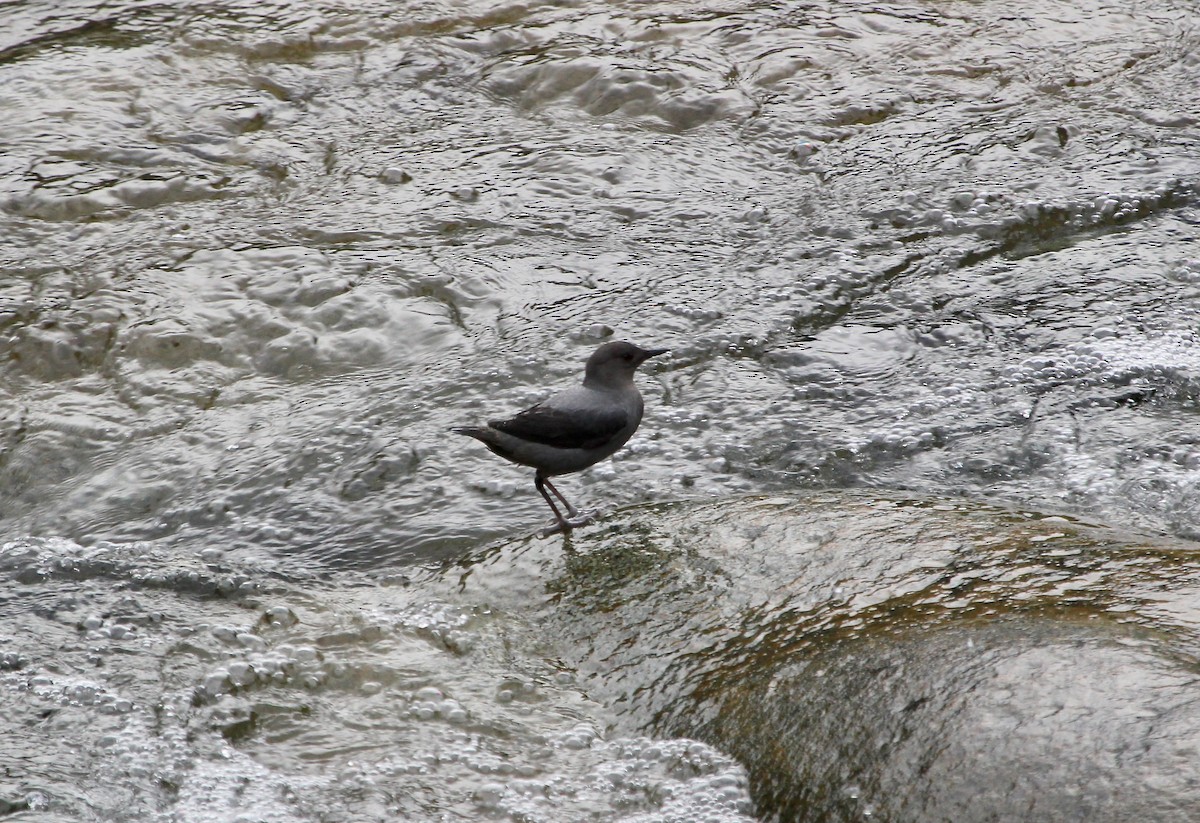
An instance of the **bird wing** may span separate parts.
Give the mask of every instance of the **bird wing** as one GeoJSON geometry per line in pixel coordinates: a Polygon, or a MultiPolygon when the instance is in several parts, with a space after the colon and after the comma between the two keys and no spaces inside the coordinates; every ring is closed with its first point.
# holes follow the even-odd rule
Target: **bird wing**
{"type": "Polygon", "coordinates": [[[568,411],[543,404],[538,404],[519,413],[510,419],[490,421],[488,425],[492,428],[520,439],[559,448],[592,449],[602,447],[627,425],[629,419],[626,411],[618,407],[582,410],[574,409],[568,411]]]}

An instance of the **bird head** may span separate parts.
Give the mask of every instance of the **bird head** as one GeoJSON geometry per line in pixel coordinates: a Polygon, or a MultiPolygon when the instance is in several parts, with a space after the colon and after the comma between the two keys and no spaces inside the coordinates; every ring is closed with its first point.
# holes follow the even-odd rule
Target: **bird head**
{"type": "Polygon", "coordinates": [[[585,385],[613,388],[623,387],[631,383],[635,371],[645,360],[670,350],[664,348],[656,349],[644,349],[634,344],[622,341],[616,341],[603,344],[594,351],[587,361],[584,381],[585,385]]]}

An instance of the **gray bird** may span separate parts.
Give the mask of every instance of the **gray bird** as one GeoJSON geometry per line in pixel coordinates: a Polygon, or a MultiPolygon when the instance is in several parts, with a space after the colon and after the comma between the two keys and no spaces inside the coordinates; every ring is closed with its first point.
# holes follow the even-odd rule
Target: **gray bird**
{"type": "Polygon", "coordinates": [[[587,360],[582,384],[554,395],[508,419],[489,421],[486,426],[454,427],[451,431],[478,439],[494,453],[511,462],[535,468],[535,486],[553,511],[558,526],[547,533],[560,530],[566,532],[582,522],[571,522],[579,513],[550,482],[551,477],[580,471],[610,456],[629,440],[638,427],[643,415],[643,400],[633,381],[635,370],[648,358],[665,353],[669,349],[644,349],[627,342],[609,342],[600,346],[587,360]],[[566,519],[547,492],[547,487],[567,509],[566,519]]]}

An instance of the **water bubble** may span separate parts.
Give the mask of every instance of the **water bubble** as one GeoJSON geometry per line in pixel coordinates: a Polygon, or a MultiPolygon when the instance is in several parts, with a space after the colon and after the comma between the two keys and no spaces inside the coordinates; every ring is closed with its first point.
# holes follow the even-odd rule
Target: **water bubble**
{"type": "Polygon", "coordinates": [[[256,678],[255,670],[251,664],[242,661],[231,663],[228,667],[228,674],[231,681],[238,686],[246,686],[253,682],[256,678]]]}
{"type": "Polygon", "coordinates": [[[591,340],[600,340],[611,336],[615,333],[611,326],[600,323],[594,323],[582,330],[581,337],[591,340]]]}
{"type": "Polygon", "coordinates": [[[399,167],[392,166],[384,169],[380,174],[380,179],[384,182],[390,184],[401,184],[409,182],[413,179],[411,175],[403,169],[399,167]]]}
{"type": "Polygon", "coordinates": [[[810,158],[818,150],[816,144],[809,142],[804,142],[795,145],[790,149],[789,154],[792,159],[803,162],[810,158]]]}
{"type": "Polygon", "coordinates": [[[498,806],[505,793],[505,785],[498,783],[488,783],[478,788],[475,793],[475,799],[479,804],[488,808],[494,808],[498,806]]]}
{"type": "Polygon", "coordinates": [[[263,619],[273,627],[280,628],[286,628],[295,624],[298,620],[296,616],[288,607],[282,605],[278,605],[269,608],[264,612],[263,619]]]}
{"type": "Polygon", "coordinates": [[[205,679],[202,687],[204,692],[210,697],[214,697],[228,692],[230,688],[230,681],[228,673],[223,670],[216,670],[208,675],[205,679]]]}

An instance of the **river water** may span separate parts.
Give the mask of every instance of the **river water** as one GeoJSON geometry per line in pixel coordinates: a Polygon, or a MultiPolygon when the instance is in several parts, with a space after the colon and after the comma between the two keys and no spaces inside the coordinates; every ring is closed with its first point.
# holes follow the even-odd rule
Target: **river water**
{"type": "Polygon", "coordinates": [[[578,661],[547,637],[539,608],[501,610],[448,587],[433,570],[506,551],[547,521],[529,476],[446,429],[518,409],[577,379],[586,355],[605,338],[672,348],[638,377],[648,408],[640,433],[617,457],[559,484],[567,496],[606,511],[682,500],[682,505],[854,488],[966,505],[985,501],[1091,521],[1188,548],[1200,535],[1200,200],[1200,31],[1190,2],[896,3],[225,3],[79,2],[0,5],[0,600],[1,812],[62,819],[265,820],[729,820],[805,814],[765,799],[721,734],[632,720],[609,691],[579,680],[578,661]]]}

